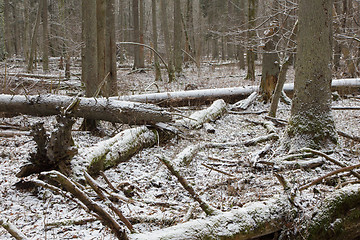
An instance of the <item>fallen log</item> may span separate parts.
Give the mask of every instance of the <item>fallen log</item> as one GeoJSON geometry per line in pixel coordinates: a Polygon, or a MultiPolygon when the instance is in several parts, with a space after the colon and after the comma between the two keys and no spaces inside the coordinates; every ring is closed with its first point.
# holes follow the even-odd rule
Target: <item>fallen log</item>
{"type": "Polygon", "coordinates": [[[176,122],[178,124],[190,129],[197,129],[201,128],[203,124],[208,122],[213,121],[220,117],[225,111],[226,113],[226,104],[224,100],[220,99],[218,99],[209,107],[203,110],[198,111],[193,113],[189,118],[184,118],[176,122]]]}
{"type": "Polygon", "coordinates": [[[107,140],[101,142],[95,146],[82,150],[83,155],[74,157],[71,163],[73,171],[73,175],[77,178],[82,177],[84,171],[86,171],[93,176],[98,176],[100,172],[115,166],[122,162],[128,161],[132,156],[144,148],[154,146],[158,141],[158,134],[156,130],[150,130],[144,126],[134,128],[122,131],[115,136],[107,140]]]}
{"type": "Polygon", "coordinates": [[[258,202],[247,204],[242,208],[233,210],[203,219],[194,220],[161,230],[154,231],[149,233],[135,234],[129,235],[129,239],[136,240],[144,239],[151,240],[179,240],[202,239],[230,239],[243,240],[263,236],[281,230],[286,223],[286,218],[291,214],[292,206],[286,197],[278,197],[262,202],[258,202]]]}
{"type": "MultiPolygon", "coordinates": [[[[229,103],[234,103],[247,97],[255,91],[258,91],[258,86],[248,86],[244,87],[221,88],[213,89],[206,89],[185,91],[173,92],[168,92],[148,94],[131,95],[109,98],[125,101],[138,102],[158,104],[162,106],[178,106],[197,105],[208,104],[212,102],[217,99],[223,99],[229,103]]],[[[360,87],[360,78],[354,78],[352,79],[340,79],[332,81],[332,90],[342,92],[351,92],[358,91],[360,87]]],[[[283,91],[284,89],[285,93],[291,96],[293,93],[293,83],[284,84],[283,91]]]]}
{"type": "Polygon", "coordinates": [[[326,198],[316,214],[314,214],[307,226],[304,228],[305,232],[302,239],[314,239],[318,240],[339,239],[358,239],[360,236],[360,220],[359,216],[360,208],[360,185],[360,184],[347,186],[331,194],[330,197],[326,198]]]}
{"type": "MultiPolygon", "coordinates": [[[[133,124],[154,124],[158,122],[171,122],[171,114],[160,108],[154,105],[140,103],[128,102],[107,99],[105,98],[88,98],[80,97],[79,102],[76,108],[73,112],[74,117],[82,117],[88,119],[103,120],[113,122],[133,124]]],[[[27,114],[37,116],[46,116],[59,114],[61,108],[65,108],[71,104],[74,100],[72,97],[56,95],[33,95],[29,96],[17,95],[8,95],[2,94],[0,97],[0,112],[27,114]]]]}

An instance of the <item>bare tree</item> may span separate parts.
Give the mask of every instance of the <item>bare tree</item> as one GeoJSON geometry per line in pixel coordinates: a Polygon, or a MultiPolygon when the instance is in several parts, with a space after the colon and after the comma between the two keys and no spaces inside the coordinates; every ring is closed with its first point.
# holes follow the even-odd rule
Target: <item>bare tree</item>
{"type": "Polygon", "coordinates": [[[248,0],[248,39],[247,60],[247,72],[246,79],[251,79],[249,80],[255,81],[255,62],[256,54],[254,48],[256,44],[255,41],[256,32],[255,34],[256,15],[257,10],[258,0],[248,0]]]}

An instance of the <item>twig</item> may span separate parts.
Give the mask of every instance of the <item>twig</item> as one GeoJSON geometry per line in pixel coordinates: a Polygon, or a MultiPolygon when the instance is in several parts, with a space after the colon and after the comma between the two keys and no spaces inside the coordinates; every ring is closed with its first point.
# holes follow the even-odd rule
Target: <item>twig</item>
{"type": "Polygon", "coordinates": [[[54,222],[49,222],[44,225],[48,228],[46,229],[59,227],[61,226],[76,225],[84,225],[88,223],[97,221],[99,219],[95,218],[87,218],[83,219],[67,219],[62,221],[54,222]]]}
{"type": "Polygon", "coordinates": [[[114,187],[107,177],[103,171],[100,171],[100,174],[104,180],[108,185],[110,189],[111,189],[116,193],[117,193],[120,191],[114,187]]]}
{"type": "Polygon", "coordinates": [[[161,162],[165,164],[165,165],[171,173],[172,174],[177,178],[180,183],[188,192],[192,198],[200,204],[200,206],[204,212],[208,215],[214,215],[216,214],[216,210],[214,209],[201,199],[200,197],[195,191],[192,187],[187,181],[187,180],[180,175],[179,170],[178,172],[170,162],[171,161],[167,159],[163,156],[156,156],[161,162]]]}
{"type": "MultiPolygon", "coordinates": [[[[322,152],[308,148],[305,148],[301,151],[309,152],[323,157],[336,165],[340,166],[341,167],[347,167],[347,165],[337,160],[322,152]]],[[[359,179],[360,179],[360,174],[352,170],[348,171],[354,176],[359,179]]]]}
{"type": "Polygon", "coordinates": [[[16,239],[19,240],[24,240],[28,238],[21,232],[20,231],[17,227],[7,220],[0,219],[0,225],[5,228],[8,232],[12,236],[16,239]]]}
{"type": "Polygon", "coordinates": [[[89,210],[94,211],[100,217],[104,224],[110,227],[119,240],[127,240],[128,238],[125,232],[122,228],[110,214],[95,202],[91,199],[79,188],[74,183],[61,173],[57,171],[53,170],[48,172],[42,172],[41,175],[48,177],[58,182],[61,186],[72,194],[77,198],[89,208],[89,210]]]}
{"type": "Polygon", "coordinates": [[[263,114],[268,112],[267,110],[263,110],[255,112],[243,111],[245,112],[239,111],[230,111],[232,110],[228,111],[229,114],[242,115],[258,115],[263,114]]]}
{"type": "Polygon", "coordinates": [[[223,174],[231,177],[236,177],[233,175],[218,169],[214,168],[203,163],[200,164],[207,168],[223,174]]]}
{"type": "Polygon", "coordinates": [[[86,172],[84,172],[84,176],[86,180],[91,187],[97,194],[102,200],[104,200],[106,204],[110,209],[116,213],[116,214],[120,219],[128,228],[132,233],[135,233],[135,231],[133,227],[130,222],[126,219],[122,213],[105,195],[102,191],[98,183],[86,172]]]}
{"type": "Polygon", "coordinates": [[[336,170],[325,175],[316,179],[313,181],[299,188],[300,191],[304,190],[320,182],[324,179],[330,176],[335,175],[341,172],[349,171],[360,167],[360,164],[356,164],[356,165],[346,167],[336,170]]]}
{"type": "Polygon", "coordinates": [[[354,140],[352,141],[360,142],[360,137],[358,136],[352,136],[342,131],[338,130],[337,132],[340,136],[348,138],[354,140]]]}

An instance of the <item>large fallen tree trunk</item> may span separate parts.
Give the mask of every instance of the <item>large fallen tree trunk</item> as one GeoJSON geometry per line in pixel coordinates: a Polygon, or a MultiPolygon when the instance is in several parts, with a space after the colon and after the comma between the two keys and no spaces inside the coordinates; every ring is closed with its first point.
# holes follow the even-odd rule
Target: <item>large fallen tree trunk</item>
{"type": "MultiPolygon", "coordinates": [[[[112,122],[116,122],[132,124],[153,124],[159,122],[168,122],[172,119],[170,114],[164,110],[154,105],[113,100],[102,98],[88,98],[80,97],[77,107],[73,112],[74,117],[82,117],[88,119],[103,120],[112,122]]],[[[1,94],[0,97],[0,112],[16,113],[33,115],[38,116],[46,116],[59,114],[61,108],[65,108],[71,104],[75,99],[67,96],[53,95],[38,95],[34,96],[12,95],[1,94]]]]}
{"type": "Polygon", "coordinates": [[[192,220],[188,222],[164,229],[155,231],[150,233],[135,234],[129,235],[129,239],[165,240],[181,240],[204,239],[229,239],[243,240],[266,235],[281,230],[287,222],[285,221],[291,213],[292,207],[286,197],[279,198],[274,198],[264,202],[258,202],[247,204],[242,208],[233,210],[204,219],[192,220]]]}
{"type": "MultiPolygon", "coordinates": [[[[245,87],[222,88],[212,89],[192,90],[188,91],[170,92],[157,93],[149,94],[131,95],[111,98],[125,101],[138,102],[158,104],[164,106],[170,105],[173,106],[179,106],[208,104],[213,101],[220,98],[224,100],[229,103],[234,103],[240,100],[245,98],[254,92],[254,91],[258,91],[258,86],[247,86],[245,87]]],[[[335,91],[347,92],[348,91],[357,91],[360,87],[360,78],[353,79],[341,79],[332,81],[332,90],[335,91]]],[[[293,83],[284,84],[283,90],[288,94],[291,95],[293,94],[293,83]]]]}

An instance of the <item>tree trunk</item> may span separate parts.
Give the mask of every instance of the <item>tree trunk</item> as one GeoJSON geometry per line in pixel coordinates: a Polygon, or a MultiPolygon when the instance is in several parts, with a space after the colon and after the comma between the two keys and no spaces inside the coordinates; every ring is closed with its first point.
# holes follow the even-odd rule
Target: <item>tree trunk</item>
{"type": "MultiPolygon", "coordinates": [[[[145,1],[143,0],[139,0],[139,43],[144,44],[144,40],[145,22],[145,1]]],[[[143,46],[139,46],[139,68],[144,68],[145,66],[145,61],[144,48],[143,46]]]]}
{"type": "MultiPolygon", "coordinates": [[[[233,103],[237,101],[245,98],[255,91],[258,91],[259,87],[257,86],[249,86],[245,87],[220,88],[214,89],[206,89],[185,91],[173,92],[167,92],[147,94],[131,95],[123,96],[116,98],[110,98],[113,99],[119,99],[119,100],[136,102],[151,103],[158,104],[162,106],[182,106],[207,104],[215,100],[220,98],[224,99],[227,103],[233,103]]],[[[357,91],[360,86],[360,78],[356,79],[341,79],[332,81],[332,90],[347,93],[357,91]]],[[[283,88],[284,92],[292,96],[294,89],[294,84],[289,82],[288,84],[284,84],[283,88]]]]}
{"type": "Polygon", "coordinates": [[[29,32],[30,27],[29,20],[29,0],[24,0],[23,6],[24,8],[24,25],[23,42],[23,53],[25,60],[25,62],[28,62],[29,56],[29,42],[30,44],[29,37],[29,32]]]}
{"type": "MultiPolygon", "coordinates": [[[[97,67],[98,75],[97,73],[98,83],[100,83],[104,80],[107,73],[105,69],[106,62],[105,57],[106,59],[105,52],[106,46],[105,31],[107,26],[106,19],[107,16],[106,9],[107,0],[96,0],[96,24],[97,29],[96,33],[97,39],[97,67]]],[[[101,93],[104,94],[105,90],[103,87],[101,93]]]]}
{"type": "Polygon", "coordinates": [[[285,143],[290,151],[295,151],[304,147],[317,148],[329,148],[334,147],[337,141],[337,137],[334,123],[331,111],[331,71],[330,66],[332,58],[332,0],[321,0],[317,1],[309,0],[304,0],[299,2],[299,27],[294,91],[295,91],[289,124],[287,130],[287,134],[289,142],[285,143]]]}
{"type": "Polygon", "coordinates": [[[276,51],[275,53],[275,46],[278,40],[276,36],[277,26],[273,26],[266,35],[269,39],[265,44],[263,50],[264,50],[262,64],[262,74],[260,86],[260,93],[264,102],[268,102],[271,98],[275,89],[276,85],[278,81],[278,77],[280,69],[280,60],[276,51]]]}
{"type": "Polygon", "coordinates": [[[200,0],[193,0],[194,8],[194,41],[195,57],[198,69],[200,69],[201,62],[202,46],[202,38],[201,40],[202,34],[202,15],[201,11],[200,0]]]}
{"type": "MultiPolygon", "coordinates": [[[[117,122],[133,124],[150,124],[160,122],[168,122],[172,120],[170,114],[157,106],[139,103],[126,102],[101,98],[97,99],[93,98],[79,98],[79,102],[76,102],[77,105],[73,111],[74,117],[82,117],[87,119],[102,120],[113,122],[117,122]]],[[[8,95],[0,95],[0,112],[18,113],[39,116],[59,115],[61,107],[65,109],[75,100],[73,98],[65,96],[53,95],[34,96],[8,95]]]]}
{"type": "Polygon", "coordinates": [[[5,36],[4,34],[5,45],[6,57],[11,57],[14,53],[14,48],[12,36],[13,35],[11,29],[10,7],[10,5],[9,0],[4,0],[4,14],[4,30],[5,36]]]}
{"type": "Polygon", "coordinates": [[[256,20],[256,14],[257,10],[258,0],[249,0],[248,5],[248,35],[247,37],[248,39],[247,62],[247,74],[246,79],[251,79],[249,80],[255,81],[255,62],[256,54],[254,48],[255,50],[256,44],[255,40],[256,34],[255,30],[256,20]]]}
{"type": "MultiPolygon", "coordinates": [[[[152,0],[152,35],[153,47],[155,51],[158,51],[158,43],[157,24],[157,0],[152,0]]],[[[161,71],[158,56],[157,57],[155,53],[154,55],[154,59],[155,77],[155,81],[161,81],[161,71]]]]}
{"type": "Polygon", "coordinates": [[[175,72],[179,75],[182,71],[182,29],[181,24],[182,20],[181,13],[181,7],[180,0],[174,0],[174,37],[173,41],[174,45],[174,60],[175,72]]]}
{"type": "Polygon", "coordinates": [[[43,53],[42,57],[43,71],[46,72],[49,70],[49,37],[48,18],[48,0],[42,0],[43,4],[42,10],[43,32],[42,31],[43,37],[43,53]]]}
{"type": "MultiPolygon", "coordinates": [[[[139,15],[139,0],[132,0],[132,5],[133,23],[133,34],[134,42],[140,43],[140,34],[139,15]]],[[[140,62],[140,48],[141,47],[134,45],[134,69],[139,68],[141,67],[140,62]]]]}
{"type": "Polygon", "coordinates": [[[30,52],[28,64],[27,69],[28,72],[32,72],[33,70],[33,64],[35,52],[36,50],[37,34],[40,23],[41,14],[42,14],[43,1],[40,1],[38,7],[37,15],[36,16],[36,21],[33,30],[31,41],[30,52]]]}
{"type": "Polygon", "coordinates": [[[108,76],[106,82],[106,91],[105,96],[118,96],[117,81],[117,77],[116,54],[116,49],[115,26],[115,0],[106,0],[106,49],[105,47],[106,53],[106,65],[105,72],[108,76]]]}
{"type": "Polygon", "coordinates": [[[170,36],[168,24],[167,7],[167,0],[161,0],[160,5],[161,5],[161,9],[160,13],[161,17],[161,27],[164,37],[165,46],[166,54],[168,62],[168,69],[169,67],[168,76],[168,81],[171,82],[175,80],[175,74],[174,76],[175,69],[174,71],[174,66],[172,58],[172,50],[170,42],[170,36]]]}

